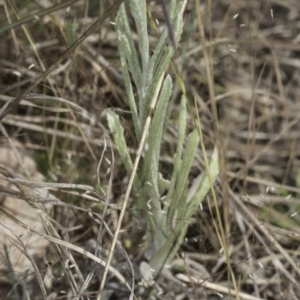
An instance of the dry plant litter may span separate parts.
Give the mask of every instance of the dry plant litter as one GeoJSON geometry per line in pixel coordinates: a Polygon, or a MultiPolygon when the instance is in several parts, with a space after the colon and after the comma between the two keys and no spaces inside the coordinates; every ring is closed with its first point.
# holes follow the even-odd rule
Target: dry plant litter
{"type": "Polygon", "coordinates": [[[299,280],[299,193],[300,189],[299,154],[299,21],[300,5],[297,0],[255,1],[121,1],[7,1],[0,2],[0,118],[1,122],[0,183],[1,204],[0,227],[1,264],[0,291],[3,299],[260,299],[300,299],[299,280]]]}

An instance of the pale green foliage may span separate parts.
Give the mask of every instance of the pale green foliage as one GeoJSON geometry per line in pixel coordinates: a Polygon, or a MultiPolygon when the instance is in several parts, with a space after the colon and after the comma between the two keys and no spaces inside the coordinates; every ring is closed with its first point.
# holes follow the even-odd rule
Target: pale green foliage
{"type": "MultiPolygon", "coordinates": [[[[211,187],[206,174],[188,203],[187,199],[189,182],[188,177],[199,142],[199,136],[196,130],[188,135],[184,151],[184,143],[186,136],[186,125],[187,113],[185,100],[182,96],[180,107],[180,113],[178,123],[178,139],[173,171],[169,176],[170,180],[164,179],[159,172],[159,162],[167,107],[172,91],[172,78],[168,75],[164,80],[157,103],[148,135],[147,146],[144,152],[134,184],[141,196],[137,201],[136,205],[141,209],[148,210],[147,218],[148,228],[146,233],[151,265],[157,271],[175,254],[181,244],[186,232],[188,223],[199,204],[211,187]],[[166,199],[161,201],[161,195],[167,191],[166,199]]],[[[130,11],[135,22],[138,35],[138,51],[135,46],[124,5],[121,5],[116,22],[116,30],[119,43],[119,50],[125,86],[134,125],[137,140],[140,141],[146,120],[150,110],[151,99],[161,77],[167,70],[174,52],[173,46],[168,45],[168,29],[164,29],[154,50],[152,56],[150,56],[147,26],[146,1],[142,0],[131,0],[129,3],[130,11]],[[137,99],[134,98],[132,81],[137,91],[137,99]]],[[[117,115],[110,110],[107,116],[110,129],[112,133],[116,147],[128,172],[132,170],[132,163],[124,136],[124,131],[117,115]]],[[[181,10],[181,5],[171,0],[170,13],[176,44],[180,40],[183,25],[181,10]]],[[[218,172],[218,164],[216,150],[210,163],[209,170],[212,181],[216,179],[218,172]]]]}
{"type": "Polygon", "coordinates": [[[124,164],[127,171],[131,172],[133,166],[129,153],[125,140],[124,136],[124,132],[123,128],[120,123],[118,115],[112,111],[108,111],[107,114],[108,123],[109,127],[114,139],[117,148],[124,164]]]}

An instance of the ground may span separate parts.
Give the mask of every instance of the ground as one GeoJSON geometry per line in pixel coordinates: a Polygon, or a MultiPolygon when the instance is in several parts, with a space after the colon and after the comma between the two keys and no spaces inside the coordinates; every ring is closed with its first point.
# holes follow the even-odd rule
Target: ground
{"type": "MultiPolygon", "coordinates": [[[[187,155],[188,135],[195,130],[201,138],[188,171],[186,188],[182,191],[184,200],[191,199],[207,167],[205,157],[210,159],[215,148],[218,154],[218,176],[203,199],[192,207],[192,215],[178,208],[177,216],[183,216],[187,229],[179,245],[176,240],[170,247],[166,266],[161,270],[151,271],[156,244],[154,236],[173,235],[176,227],[158,224],[156,216],[161,212],[149,197],[151,183],[144,179],[143,168],[147,169],[147,141],[141,156],[134,185],[130,192],[118,239],[101,299],[128,299],[134,282],[134,295],[139,299],[300,299],[299,280],[299,249],[300,219],[298,215],[300,186],[299,135],[299,40],[300,4],[297,0],[256,1],[184,1],[183,30],[164,77],[170,76],[173,86],[162,121],[163,127],[157,166],[167,185],[161,181],[159,200],[163,209],[170,187],[166,182],[171,181],[178,148],[180,116],[184,99],[187,110],[182,160],[187,155]]],[[[1,150],[9,152],[19,163],[9,167],[10,158],[0,160],[1,234],[12,234],[7,252],[1,239],[1,291],[3,299],[42,299],[73,299],[74,295],[96,299],[111,245],[129,185],[130,174],[116,138],[123,135],[132,163],[136,158],[141,140],[137,134],[121,63],[116,21],[118,6],[122,1],[6,1],[0,4],[0,86],[1,150]],[[8,232],[6,226],[17,222],[11,217],[20,218],[14,211],[7,222],[3,215],[8,196],[14,197],[16,211],[25,211],[18,203],[27,201],[31,216],[35,216],[38,226],[24,219],[23,230],[30,235],[43,224],[42,238],[45,246],[29,244],[29,238],[15,229],[8,232]],[[29,275],[25,263],[12,256],[18,246],[34,260],[36,269],[31,262],[29,275]],[[37,167],[39,176],[35,177],[21,162],[30,159],[37,167]],[[118,126],[111,122],[121,122],[122,132],[113,132],[118,126]],[[39,247],[38,255],[28,250],[39,247]]],[[[175,24],[166,22],[170,12],[170,2],[166,1],[147,1],[149,54],[153,56],[164,27],[169,30],[166,49],[174,47],[171,37],[175,24]]],[[[136,46],[142,38],[131,15],[132,7],[125,1],[133,41],[136,46]]],[[[134,78],[135,70],[129,68],[130,80],[136,102],[140,94],[134,78]]],[[[157,111],[154,107],[147,115],[152,122],[157,111]]],[[[142,62],[143,54],[137,49],[137,61],[142,62]]],[[[181,184],[177,179],[174,191],[181,184]]],[[[172,224],[181,224],[178,217],[172,224]]]]}

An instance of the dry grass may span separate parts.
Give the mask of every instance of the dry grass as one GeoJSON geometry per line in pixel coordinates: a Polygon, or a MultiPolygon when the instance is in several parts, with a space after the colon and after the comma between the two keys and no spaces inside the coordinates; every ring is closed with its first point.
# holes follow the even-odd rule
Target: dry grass
{"type": "MultiPolygon", "coordinates": [[[[296,0],[256,1],[219,1],[200,2],[189,1],[185,15],[185,29],[170,70],[172,76],[175,69],[184,84],[175,86],[168,112],[160,162],[161,172],[167,177],[170,172],[178,134],[175,124],[178,120],[180,97],[184,86],[190,109],[188,124],[189,131],[194,128],[199,113],[205,147],[209,157],[216,144],[219,151],[221,173],[215,186],[216,198],[208,195],[202,207],[195,208],[194,222],[190,226],[180,251],[161,274],[154,274],[155,285],[149,288],[138,283],[153,279],[139,271],[142,261],[147,261],[148,251],[143,243],[146,211],[137,211],[135,203],[139,198],[139,190],[132,191],[122,225],[104,289],[102,299],[128,299],[131,291],[140,299],[254,299],[300,299],[299,239],[300,233],[299,203],[300,184],[298,140],[300,136],[299,75],[299,20],[300,6],[296,0]]],[[[32,234],[42,235],[1,208],[1,233],[6,234],[11,244],[7,254],[1,248],[1,293],[8,299],[28,298],[35,299],[72,299],[78,297],[96,299],[114,233],[117,227],[120,210],[127,188],[129,177],[112,143],[106,120],[106,109],[112,109],[120,116],[132,158],[136,155],[138,147],[124,90],[114,25],[116,13],[111,7],[113,1],[74,1],[69,12],[64,8],[55,7],[51,13],[43,14],[43,10],[55,3],[47,0],[28,4],[25,8],[10,0],[0,6],[0,91],[1,147],[13,148],[14,156],[20,151],[13,141],[18,140],[34,160],[45,177],[44,182],[35,180],[19,158],[19,169],[12,170],[1,164],[0,192],[3,198],[9,196],[27,201],[44,227],[43,238],[52,244],[38,257],[33,256],[15,231],[10,231],[3,222],[4,214],[32,234]],[[32,261],[34,276],[28,276],[25,266],[16,260],[9,266],[9,254],[15,247],[32,261]],[[33,16],[27,24],[22,18],[29,15],[33,16]],[[44,209],[47,202],[50,209],[44,209]]],[[[203,152],[199,146],[189,179],[197,179],[205,167],[203,152]]],[[[148,6],[153,18],[159,22],[158,29],[164,25],[164,16],[160,1],[150,1],[148,6]]],[[[157,37],[153,31],[149,36],[150,48],[155,49],[157,37]]],[[[133,36],[137,40],[136,29],[132,27],[133,36]]]]}

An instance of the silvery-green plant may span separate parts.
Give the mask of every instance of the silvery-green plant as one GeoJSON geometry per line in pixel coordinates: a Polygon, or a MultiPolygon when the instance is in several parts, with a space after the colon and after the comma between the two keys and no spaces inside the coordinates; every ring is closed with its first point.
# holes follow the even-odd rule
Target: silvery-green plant
{"type": "MultiPolygon", "coordinates": [[[[163,137],[166,111],[171,94],[173,84],[170,75],[164,76],[169,66],[175,49],[168,40],[168,28],[164,29],[160,35],[157,45],[151,56],[149,48],[146,0],[129,0],[129,7],[136,26],[138,37],[136,46],[132,35],[124,5],[120,6],[116,21],[116,30],[121,63],[127,98],[131,113],[137,139],[141,144],[146,122],[151,116],[151,124],[148,132],[146,144],[134,184],[135,189],[139,191],[141,196],[135,203],[140,209],[148,210],[146,238],[150,255],[150,266],[158,272],[168,260],[176,253],[184,238],[189,223],[196,208],[203,200],[210,187],[210,183],[216,179],[218,172],[217,150],[214,151],[210,162],[208,175],[203,176],[193,195],[188,197],[189,174],[199,142],[199,135],[196,129],[186,137],[186,121],[187,117],[186,100],[182,97],[180,105],[180,111],[178,121],[178,136],[176,153],[174,159],[174,167],[169,180],[165,179],[159,171],[159,163],[161,147],[163,137]],[[156,108],[152,107],[152,99],[163,77],[162,85],[156,104],[156,108]],[[162,202],[162,194],[166,194],[165,198],[162,202]],[[134,96],[134,88],[137,96],[134,96]]],[[[107,116],[109,127],[113,135],[114,142],[127,171],[132,173],[133,165],[124,136],[124,132],[118,116],[112,111],[108,111],[107,116]]],[[[184,2],[177,3],[171,0],[169,13],[176,44],[179,42],[183,26],[183,18],[182,18],[184,2]]]]}

